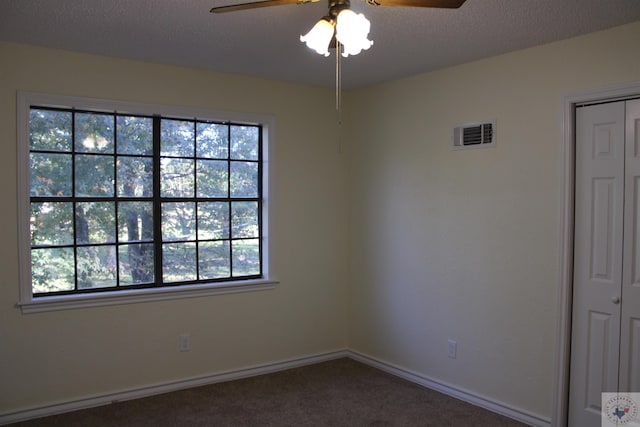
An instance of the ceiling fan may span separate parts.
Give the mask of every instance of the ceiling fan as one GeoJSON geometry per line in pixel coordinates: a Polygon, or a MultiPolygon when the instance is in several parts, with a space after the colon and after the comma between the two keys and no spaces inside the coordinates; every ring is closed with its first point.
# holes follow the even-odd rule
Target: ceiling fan
{"type": "MultiPolygon", "coordinates": [[[[308,47],[325,56],[329,56],[328,48],[342,46],[342,56],[355,55],[369,48],[373,43],[368,37],[370,24],[363,14],[357,14],[350,9],[350,0],[328,0],[329,11],[315,25],[306,35],[300,36],[300,40],[306,43],[308,47]]],[[[442,8],[459,8],[467,0],[364,0],[369,4],[375,6],[392,6],[442,8]]],[[[214,7],[209,11],[212,13],[223,13],[251,9],[294,4],[298,5],[317,2],[320,0],[266,0],[256,2],[242,3],[233,5],[214,7]]]]}
{"type": "MultiPolygon", "coordinates": [[[[338,113],[338,122],[341,123],[341,65],[340,56],[358,55],[362,50],[367,50],[374,42],[368,39],[370,24],[363,14],[353,12],[350,8],[350,0],[328,0],[329,12],[320,19],[308,33],[300,36],[300,40],[317,53],[326,56],[330,55],[328,48],[336,48],[336,109],[338,113]]],[[[371,6],[394,6],[440,8],[446,8],[453,9],[461,7],[466,0],[364,0],[371,6]]],[[[214,7],[209,11],[212,13],[222,13],[282,5],[315,3],[320,0],[265,0],[256,2],[242,3],[233,5],[214,7]]]]}

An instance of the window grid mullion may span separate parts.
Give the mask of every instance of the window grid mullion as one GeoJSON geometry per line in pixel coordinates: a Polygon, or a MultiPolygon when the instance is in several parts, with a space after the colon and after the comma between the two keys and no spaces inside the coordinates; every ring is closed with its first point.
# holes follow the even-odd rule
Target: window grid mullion
{"type": "Polygon", "coordinates": [[[77,212],[76,183],[76,179],[75,175],[76,171],[76,111],[72,110],[71,133],[71,197],[73,201],[72,203],[73,225],[73,247],[74,269],[74,292],[79,292],[78,280],[79,276],[78,264],[77,245],[78,238],[77,234],[78,230],[77,212]]]}
{"type": "Polygon", "coordinates": [[[262,143],[263,134],[262,133],[262,128],[259,128],[258,133],[259,142],[258,149],[258,190],[258,194],[257,209],[259,237],[258,250],[259,262],[260,270],[259,272],[261,276],[263,273],[263,262],[262,255],[263,251],[262,244],[262,209],[263,192],[262,187],[263,184],[262,167],[263,154],[262,149],[263,144],[262,143]]]}
{"type": "Polygon", "coordinates": [[[114,161],[113,165],[114,169],[113,173],[114,179],[114,189],[113,187],[114,195],[114,222],[115,232],[114,236],[115,256],[116,288],[120,288],[120,250],[119,252],[120,244],[119,239],[120,235],[118,226],[119,214],[118,191],[118,148],[117,115],[113,114],[113,137],[114,145],[113,149],[114,151],[113,155],[114,161]]]}
{"type": "Polygon", "coordinates": [[[195,234],[195,243],[196,249],[195,254],[195,258],[196,280],[200,280],[201,275],[200,272],[200,266],[199,257],[200,247],[198,233],[198,228],[199,224],[198,217],[198,207],[199,203],[198,192],[198,182],[197,178],[198,174],[197,149],[197,121],[193,120],[193,155],[192,159],[194,166],[193,165],[194,201],[195,234]]]}
{"type": "Polygon", "coordinates": [[[163,242],[162,233],[162,218],[161,214],[162,210],[161,199],[161,171],[160,153],[161,117],[155,115],[153,118],[153,201],[154,255],[154,281],[156,286],[163,286],[162,249],[163,242]]]}
{"type": "Polygon", "coordinates": [[[233,248],[233,201],[231,191],[231,147],[232,143],[231,126],[230,124],[227,124],[227,196],[229,200],[229,210],[228,208],[229,215],[228,219],[229,233],[229,277],[234,277],[233,248]]]}

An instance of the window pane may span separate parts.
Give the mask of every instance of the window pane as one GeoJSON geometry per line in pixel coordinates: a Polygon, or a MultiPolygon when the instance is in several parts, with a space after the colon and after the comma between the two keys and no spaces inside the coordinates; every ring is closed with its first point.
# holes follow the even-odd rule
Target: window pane
{"type": "Polygon", "coordinates": [[[258,163],[254,162],[231,162],[230,189],[231,197],[249,197],[254,198],[258,196],[258,163]]]}
{"type": "Polygon", "coordinates": [[[82,155],[77,155],[75,166],[75,187],[76,196],[95,197],[111,197],[114,193],[114,160],[112,156],[82,155]]]}
{"type": "Polygon", "coordinates": [[[120,202],[118,205],[118,221],[119,241],[124,242],[153,241],[153,202],[120,202]]]}
{"type": "Polygon", "coordinates": [[[161,161],[161,197],[194,197],[194,160],[175,159],[163,158],[161,161]]]}
{"type": "Polygon", "coordinates": [[[232,248],[233,276],[236,277],[240,276],[259,275],[260,271],[259,239],[247,239],[243,240],[236,240],[232,241],[232,248]]]}
{"type": "Polygon", "coordinates": [[[128,116],[117,116],[117,153],[122,154],[147,155],[152,155],[153,149],[153,122],[152,118],[128,116]]]}
{"type": "Polygon", "coordinates": [[[30,196],[71,196],[72,192],[72,166],[72,156],[65,154],[37,153],[30,153],[30,196]]]}
{"type": "Polygon", "coordinates": [[[36,109],[31,109],[30,114],[29,132],[30,140],[30,149],[35,150],[60,151],[70,152],[72,148],[72,141],[71,137],[72,133],[72,112],[56,111],[36,109]]]}
{"type": "Polygon", "coordinates": [[[32,287],[33,293],[43,293],[75,290],[74,257],[73,248],[48,248],[46,249],[35,249],[31,250],[32,275],[32,287]]]}
{"type": "Polygon", "coordinates": [[[132,244],[119,246],[119,277],[120,285],[133,285],[154,283],[154,248],[153,244],[132,244]]]}
{"type": "Polygon", "coordinates": [[[164,282],[172,282],[196,280],[197,276],[196,269],[196,243],[172,243],[170,244],[163,244],[163,278],[164,282]]]}
{"type": "Polygon", "coordinates": [[[198,240],[219,239],[224,239],[229,238],[229,204],[225,202],[200,202],[198,205],[198,240]]]}
{"type": "Polygon", "coordinates": [[[113,202],[83,202],[76,205],[76,240],[78,244],[95,243],[111,243],[115,242],[116,223],[115,218],[115,208],[113,202]]]}
{"type": "Polygon", "coordinates": [[[197,123],[197,140],[196,144],[198,157],[208,158],[227,159],[228,157],[228,145],[229,127],[225,125],[205,123],[197,123]]]}
{"type": "Polygon", "coordinates": [[[160,148],[162,156],[181,157],[194,157],[194,143],[195,139],[194,130],[194,122],[190,121],[173,120],[163,119],[161,122],[160,148]]]}
{"type": "Polygon", "coordinates": [[[229,241],[218,241],[216,242],[205,242],[199,244],[199,271],[200,275],[199,279],[203,280],[230,277],[230,260],[229,241]]]}
{"type": "Polygon", "coordinates": [[[114,153],[114,115],[87,113],[77,113],[75,117],[75,152],[81,152],[104,153],[114,153]]]}
{"type": "Polygon", "coordinates": [[[258,202],[232,202],[232,238],[259,237],[258,229],[259,231],[258,222],[258,202]]]}
{"type": "Polygon", "coordinates": [[[162,203],[162,237],[163,241],[191,240],[195,240],[196,236],[195,202],[177,202],[173,203],[162,203]]]}
{"type": "Polygon", "coordinates": [[[125,197],[151,197],[153,193],[153,162],[152,158],[125,157],[119,157],[117,163],[118,196],[125,197]]]}
{"type": "Polygon", "coordinates": [[[116,251],[115,246],[98,246],[76,247],[77,263],[78,285],[78,289],[97,288],[112,287],[116,286],[116,251]]]}
{"type": "Polygon", "coordinates": [[[259,131],[258,127],[252,126],[231,126],[231,150],[230,159],[246,160],[258,160],[259,146],[259,131]]]}
{"type": "Polygon", "coordinates": [[[203,160],[197,160],[197,192],[198,197],[212,197],[223,198],[228,196],[228,161],[203,160]]]}
{"type": "Polygon", "coordinates": [[[30,232],[31,230],[31,245],[66,245],[73,244],[73,203],[43,202],[45,203],[31,203],[30,232]]]}

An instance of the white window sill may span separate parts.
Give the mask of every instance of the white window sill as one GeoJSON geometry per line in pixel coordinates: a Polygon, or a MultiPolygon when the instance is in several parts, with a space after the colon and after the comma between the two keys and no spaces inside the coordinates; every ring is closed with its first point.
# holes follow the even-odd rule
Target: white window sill
{"type": "Polygon", "coordinates": [[[275,280],[259,279],[254,280],[218,283],[207,285],[190,285],[149,289],[134,289],[128,290],[87,294],[39,297],[28,301],[22,301],[17,304],[25,314],[103,306],[127,304],[208,296],[223,294],[259,291],[274,289],[279,282],[275,280]]]}

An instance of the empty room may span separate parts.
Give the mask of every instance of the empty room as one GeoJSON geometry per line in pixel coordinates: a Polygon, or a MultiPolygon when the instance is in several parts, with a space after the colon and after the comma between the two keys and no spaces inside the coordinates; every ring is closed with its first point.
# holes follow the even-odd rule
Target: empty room
{"type": "MultiPolygon", "coordinates": [[[[210,400],[209,420],[200,424],[185,415],[165,415],[165,425],[262,425],[516,425],[584,427],[640,423],[640,144],[640,2],[636,0],[394,0],[266,1],[258,6],[225,0],[56,0],[1,0],[0,7],[0,188],[4,196],[0,216],[6,234],[0,247],[0,424],[45,422],[76,426],[66,418],[82,412],[97,425],[146,425],[115,422],[116,407],[201,389],[220,397],[251,381],[270,398],[279,397],[260,381],[280,381],[280,393],[297,383],[304,389],[285,403],[210,400]],[[333,377],[346,389],[315,395],[308,391],[333,377]],[[354,386],[365,373],[389,386],[365,387],[360,399],[354,386]],[[464,406],[457,417],[439,417],[457,402],[464,406]],[[401,400],[393,387],[410,388],[412,397],[401,400]],[[328,398],[349,395],[334,407],[328,398]]],[[[183,396],[166,404],[180,414],[183,396]]]]}

